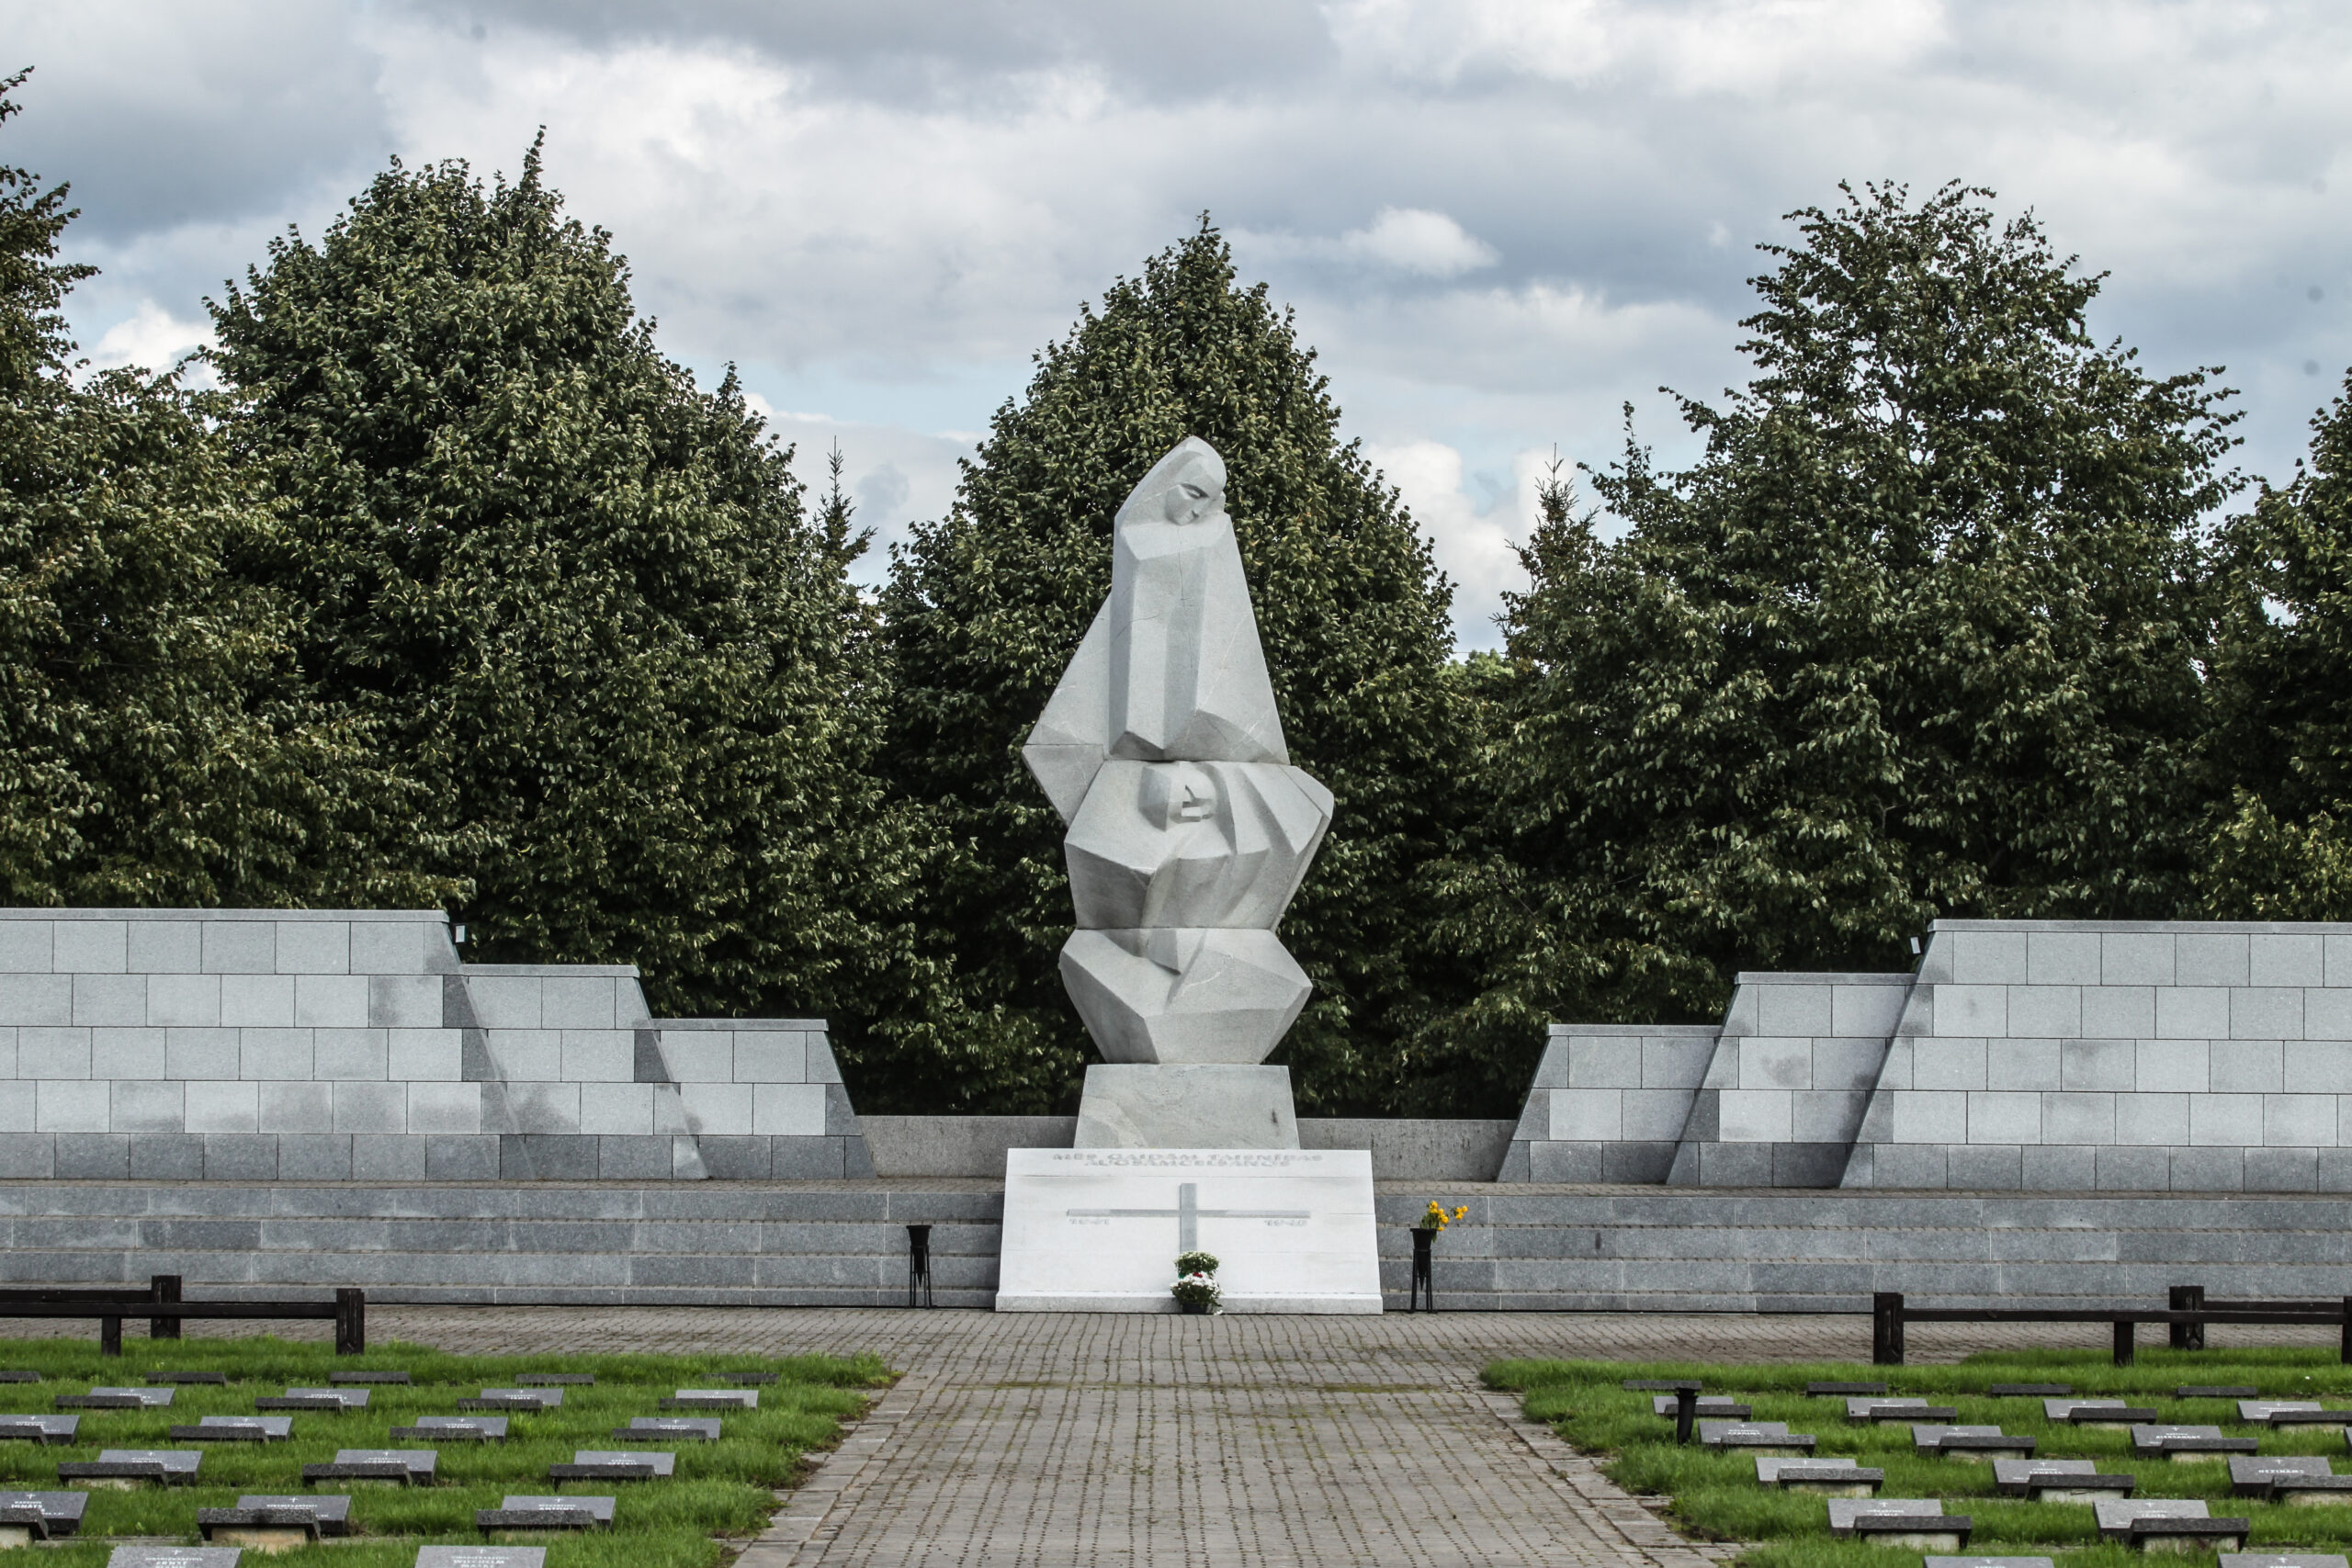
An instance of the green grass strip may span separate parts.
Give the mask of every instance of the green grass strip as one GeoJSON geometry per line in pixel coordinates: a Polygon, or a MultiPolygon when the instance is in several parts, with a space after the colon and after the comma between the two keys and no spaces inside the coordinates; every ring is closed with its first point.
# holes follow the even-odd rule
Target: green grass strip
{"type": "Polygon", "coordinates": [[[2090,1504],[2031,1503],[1996,1495],[1991,1463],[1916,1454],[1907,1423],[1849,1424],[1843,1396],[1805,1396],[1809,1382],[1885,1382],[1890,1396],[1917,1396],[1958,1411],[1952,1424],[1990,1426],[2038,1439],[2038,1458],[2097,1460],[2100,1471],[2137,1476],[2135,1496],[2205,1498],[2213,1515],[2250,1519],[2249,1552],[2352,1552],[2352,1506],[2287,1506],[2232,1496],[2227,1465],[2221,1457],[2188,1463],[2134,1456],[2128,1434],[2046,1421],[2040,1397],[1990,1396],[1992,1383],[2064,1382],[2077,1398],[2114,1397],[2157,1410],[2164,1423],[2218,1425],[2227,1436],[2257,1438],[2262,1455],[2326,1455],[2339,1472],[2352,1471],[2352,1454],[2340,1427],[2264,1427],[2238,1422],[2234,1400],[2172,1398],[2176,1385],[2255,1385],[2263,1398],[2318,1400],[2330,1408],[2352,1408],[2352,1372],[2330,1351],[2277,1348],[2183,1352],[2143,1348],[2134,1367],[2114,1368],[2107,1351],[2041,1350],[1976,1354],[1959,1365],[1885,1367],[1847,1362],[1749,1365],[1693,1362],[1497,1361],[1484,1371],[1488,1386],[1522,1393],[1524,1411],[1583,1451],[1607,1456],[1603,1472],[1632,1494],[1668,1496],[1676,1527],[1695,1539],[1754,1543],[1739,1561],[1755,1568],[1917,1568],[1919,1551],[1856,1544],[1827,1534],[1826,1498],[1761,1485],[1751,1455],[1676,1446],[1671,1418],[1652,1414],[1652,1393],[1623,1391],[1623,1380],[1699,1380],[1707,1393],[1751,1405],[1752,1417],[1817,1437],[1816,1455],[1884,1469],[1883,1498],[1942,1498],[1947,1512],[1974,1518],[1967,1555],[2064,1555],[2067,1568],[2149,1568],[2150,1556],[2099,1541],[2090,1504]]]}
{"type": "Polygon", "coordinates": [[[70,1545],[40,1548],[40,1562],[53,1568],[99,1568],[120,1536],[163,1536],[195,1544],[197,1509],[233,1506],[239,1494],[350,1493],[352,1539],[265,1558],[249,1551],[245,1560],[300,1568],[408,1568],[422,1543],[481,1544],[472,1517],[509,1495],[603,1494],[617,1498],[614,1529],[547,1540],[548,1568],[708,1568],[722,1553],[719,1537],[739,1542],[763,1529],[809,1450],[827,1449],[892,1374],[877,1357],[681,1355],[460,1356],[394,1342],[358,1357],[336,1357],[329,1348],[261,1337],[127,1341],[120,1358],[100,1357],[92,1342],[54,1339],[0,1341],[0,1367],[40,1371],[40,1384],[0,1384],[0,1413],[53,1414],[55,1397],[102,1386],[140,1386],[151,1371],[223,1371],[227,1386],[182,1385],[168,1409],[85,1411],[74,1446],[0,1442],[0,1489],[60,1490],[59,1462],[96,1459],[101,1449],[202,1449],[200,1485],[91,1491],[81,1535],[70,1545]],[[254,1415],[254,1399],[296,1387],[326,1386],[336,1371],[408,1371],[414,1385],[373,1385],[364,1412],[294,1412],[288,1442],[201,1444],[170,1439],[168,1429],[212,1415],[254,1415]],[[510,1412],[505,1442],[392,1442],[386,1434],[425,1415],[459,1415],[456,1401],[537,1372],[594,1374],[594,1387],[566,1386],[561,1408],[540,1413],[510,1412]],[[438,1484],[407,1489],[302,1483],[303,1465],[331,1461],[339,1448],[437,1448],[438,1484]],[[546,1471],[582,1449],[670,1449],[678,1454],[673,1479],[553,1486],[546,1471]],[[758,1410],[662,1412],[658,1402],[680,1388],[724,1387],[727,1372],[776,1372],[777,1382],[758,1386],[758,1410]],[[725,1434],[719,1442],[619,1443],[609,1435],[635,1416],[718,1417],[725,1434]]]}

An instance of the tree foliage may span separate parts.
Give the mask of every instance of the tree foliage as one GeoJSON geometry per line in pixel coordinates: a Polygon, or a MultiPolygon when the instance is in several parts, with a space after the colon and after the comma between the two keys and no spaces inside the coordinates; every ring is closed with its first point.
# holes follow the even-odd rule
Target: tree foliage
{"type": "Polygon", "coordinates": [[[1905,963],[1905,940],[1934,916],[2167,918],[2188,897],[2200,819],[2200,660],[2209,654],[2211,614],[2198,520],[2228,494],[2225,397],[2201,372],[2152,379],[2120,346],[2096,344],[2084,321],[2100,282],[2057,257],[2030,217],[1998,225],[1977,190],[1951,186],[1914,206],[1901,188],[1878,187],[1794,214],[1803,243],[1774,247],[1744,348],[1757,373],[1721,407],[1678,399],[1705,452],[1689,471],[1661,471],[1638,444],[1590,482],[1625,532],[1612,539],[1556,485],[1524,557],[1532,583],[1506,613],[1512,680],[1491,757],[1500,857],[1453,868],[1444,941],[1501,956],[1466,1023],[1569,1013],[1634,1019],[1711,1014],[1736,968],[1877,968],[1905,963]]]}
{"type": "Polygon", "coordinates": [[[565,219],[532,148],[518,182],[485,187],[461,163],[384,172],[314,245],[290,235],[215,309],[219,371],[247,402],[239,432],[287,508],[282,539],[249,567],[311,606],[300,655],[322,691],[379,728],[387,750],[421,785],[420,830],[452,847],[444,869],[475,883],[466,911],[484,958],[639,963],[657,1008],[823,1007],[852,992],[878,953],[848,889],[889,886],[901,854],[878,829],[868,755],[875,694],[858,661],[864,614],[842,572],[860,541],[805,514],[801,488],[730,375],[712,392],[659,353],[606,234],[565,219]]]}
{"type": "Polygon", "coordinates": [[[2213,834],[2200,880],[2208,912],[2223,919],[2352,919],[2352,375],[2345,392],[2315,417],[2310,457],[2284,489],[2263,488],[2251,513],[2233,520],[2227,536],[2224,581],[2230,590],[2214,684],[2217,716],[2211,750],[2216,773],[2232,791],[2231,804],[2213,834]]]}
{"type": "Polygon", "coordinates": [[[1421,862],[1441,850],[1462,797],[1462,714],[1448,670],[1450,590],[1392,491],[1336,433],[1338,412],[1288,317],[1271,308],[1263,287],[1238,288],[1227,246],[1207,224],[1087,309],[1069,336],[1045,349],[1024,397],[1001,409],[946,519],[921,526],[896,557],[883,610],[898,682],[887,762],[892,786],[930,812],[950,851],[929,883],[924,910],[955,984],[934,1014],[905,1021],[881,1092],[897,1104],[1046,1112],[1069,1102],[1090,1047],[1057,979],[1055,957],[1072,927],[1058,820],[1017,753],[1110,585],[1111,523],[1119,503],[1153,463],[1187,434],[1209,440],[1229,464],[1228,499],[1294,761],[1329,784],[1339,800],[1331,832],[1282,931],[1317,989],[1275,1060],[1293,1066],[1301,1108],[1334,1111],[1391,1103],[1413,1071],[1400,1043],[1443,980],[1419,951],[1408,886],[1421,862]]]}
{"type": "MultiPolygon", "coordinates": [[[[77,385],[61,310],[71,288],[95,269],[59,262],[58,241],[74,216],[64,186],[45,189],[28,171],[0,166],[0,902],[116,906],[435,903],[457,888],[428,874],[384,829],[405,816],[409,792],[378,760],[368,727],[311,694],[292,659],[300,617],[284,599],[229,570],[228,558],[276,549],[283,527],[220,432],[220,400],[189,393],[175,375],[114,370],[77,385]]],[[[25,77],[0,82],[0,122],[18,112],[6,96],[25,77]]]]}

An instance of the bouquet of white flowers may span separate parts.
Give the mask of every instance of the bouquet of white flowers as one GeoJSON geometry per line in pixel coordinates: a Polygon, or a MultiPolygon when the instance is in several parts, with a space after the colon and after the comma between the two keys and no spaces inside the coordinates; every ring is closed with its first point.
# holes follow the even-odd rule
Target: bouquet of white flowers
{"type": "Polygon", "coordinates": [[[1188,1251],[1175,1260],[1179,1275],[1170,1291],[1184,1314],[1215,1314],[1220,1312],[1221,1289],[1214,1277],[1219,1261],[1213,1256],[1202,1251],[1188,1251]]]}

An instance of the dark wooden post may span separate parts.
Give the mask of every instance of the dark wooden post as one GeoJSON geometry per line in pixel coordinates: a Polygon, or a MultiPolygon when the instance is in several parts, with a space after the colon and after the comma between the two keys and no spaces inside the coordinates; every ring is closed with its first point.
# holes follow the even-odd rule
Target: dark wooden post
{"type": "Polygon", "coordinates": [[[2135,1321],[2129,1318],[2118,1318],[2113,1325],[2113,1365],[2120,1367],[2132,1366],[2135,1359],[2135,1321]]]}
{"type": "Polygon", "coordinates": [[[2340,1339],[2340,1362],[2352,1366],[2352,1296],[2346,1296],[2343,1302],[2343,1324],[2340,1339]]]}
{"type": "Polygon", "coordinates": [[[122,1352],[122,1318],[119,1315],[108,1315],[100,1318],[100,1351],[103,1356],[120,1356],[122,1352]]]}
{"type": "Polygon", "coordinates": [[[338,1288],[335,1292],[335,1350],[337,1355],[361,1355],[366,1351],[365,1292],[357,1288],[338,1288]]]}
{"type": "MultiPolygon", "coordinates": [[[[175,1274],[166,1275],[152,1275],[150,1289],[152,1298],[159,1303],[178,1303],[182,1299],[183,1277],[175,1274]]],[[[181,1320],[175,1317],[151,1319],[149,1323],[149,1336],[151,1339],[177,1339],[182,1337],[181,1320]]]]}
{"type": "MultiPolygon", "coordinates": [[[[2169,1345],[2172,1349],[2199,1350],[2205,1348],[2205,1325],[2201,1323],[2176,1323],[2169,1324],[2169,1345]]],[[[2201,1311],[2204,1305],[2204,1288],[2200,1285],[2177,1285],[2169,1288],[2169,1309],[2176,1312],[2201,1311]]]]}
{"type": "Polygon", "coordinates": [[[1875,1365],[1904,1365],[1905,1352],[1903,1317],[1904,1297],[1902,1292],[1883,1292],[1874,1293],[1872,1299],[1872,1359],[1875,1365]]]}
{"type": "Polygon", "coordinates": [[[932,1226],[928,1224],[907,1224],[910,1250],[910,1275],[907,1303],[910,1307],[933,1305],[933,1281],[929,1241],[932,1226]]]}
{"type": "Polygon", "coordinates": [[[1430,1227],[1414,1227],[1409,1232],[1413,1244],[1410,1309],[1434,1312],[1433,1267],[1433,1243],[1437,1231],[1430,1227]]]}

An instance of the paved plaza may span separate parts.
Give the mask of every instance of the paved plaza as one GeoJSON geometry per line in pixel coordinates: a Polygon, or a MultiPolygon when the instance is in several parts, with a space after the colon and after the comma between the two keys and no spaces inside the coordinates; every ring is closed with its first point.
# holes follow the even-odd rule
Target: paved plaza
{"type": "MultiPolygon", "coordinates": [[[[1503,1356],[1799,1361],[1868,1359],[1868,1320],[1860,1316],[1445,1313],[1371,1317],[1114,1315],[855,1309],[379,1307],[370,1311],[370,1335],[468,1352],[877,1352],[904,1373],[747,1553],[739,1568],[1521,1568],[1593,1564],[1707,1568],[1727,1551],[1681,1540],[1579,1456],[1477,1382],[1482,1366],[1503,1356]]],[[[2104,1343],[2104,1325],[1913,1325],[1913,1360],[1944,1360],[1993,1347],[2104,1343]]],[[[2229,1329],[2232,1343],[2332,1343],[2324,1328],[2229,1329]]],[[[59,1330],[62,1325],[0,1322],[0,1336],[59,1330]]]]}

